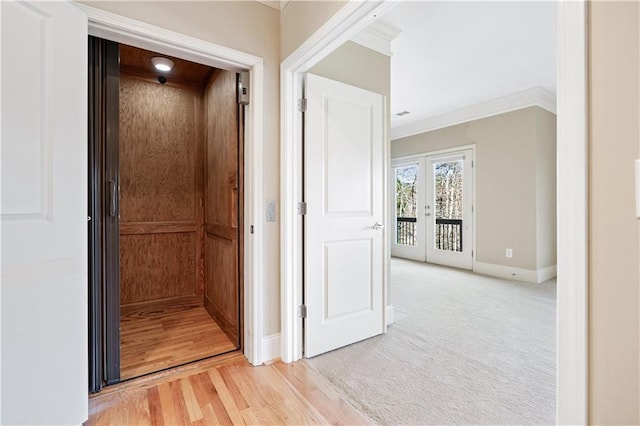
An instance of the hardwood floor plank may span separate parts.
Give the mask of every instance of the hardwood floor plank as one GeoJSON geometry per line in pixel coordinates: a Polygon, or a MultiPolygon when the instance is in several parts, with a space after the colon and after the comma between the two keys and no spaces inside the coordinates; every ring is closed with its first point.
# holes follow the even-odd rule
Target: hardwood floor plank
{"type": "Polygon", "coordinates": [[[246,375],[245,369],[235,365],[225,367],[220,369],[220,370],[224,379],[228,386],[233,386],[246,402],[249,407],[256,408],[264,407],[267,403],[258,391],[255,382],[251,381],[246,375]]]}
{"type": "Polygon", "coordinates": [[[233,399],[235,405],[237,409],[241,411],[249,407],[248,403],[240,392],[228,371],[228,367],[221,367],[215,371],[221,376],[225,387],[231,395],[233,399]]]}
{"type": "Polygon", "coordinates": [[[217,391],[208,374],[202,373],[198,375],[205,394],[206,399],[211,407],[216,420],[216,424],[231,425],[232,422],[219,396],[217,391]]]}
{"type": "Polygon", "coordinates": [[[224,383],[224,381],[217,369],[212,369],[206,373],[214,385],[224,407],[234,425],[243,425],[245,423],[235,402],[233,397],[224,383]]]}
{"type": "Polygon", "coordinates": [[[159,397],[160,401],[161,413],[163,421],[166,425],[175,425],[182,424],[179,421],[179,415],[174,411],[173,406],[174,402],[171,393],[170,386],[169,388],[170,383],[163,383],[158,386],[159,397]]]}
{"type": "Polygon", "coordinates": [[[184,425],[189,424],[190,421],[186,406],[181,389],[181,385],[179,380],[176,380],[169,383],[169,388],[173,404],[172,409],[176,414],[179,419],[179,423],[177,424],[184,425]]]}
{"type": "Polygon", "coordinates": [[[157,386],[147,389],[147,400],[150,413],[150,422],[154,425],[163,426],[164,422],[162,414],[162,409],[160,403],[160,398],[157,386]]]}
{"type": "Polygon", "coordinates": [[[247,425],[258,425],[262,424],[262,423],[256,414],[256,409],[247,408],[243,410],[242,409],[241,413],[243,420],[243,422],[247,425]]]}
{"type": "Polygon", "coordinates": [[[200,408],[203,417],[205,417],[205,406],[210,405],[205,391],[200,378],[200,374],[196,374],[189,377],[180,380],[188,380],[192,390],[192,394],[196,402],[200,408]]]}
{"type": "Polygon", "coordinates": [[[270,368],[263,370],[268,374],[265,374],[265,378],[268,382],[273,383],[273,386],[278,385],[275,392],[273,392],[277,404],[282,407],[286,407],[286,411],[283,414],[288,416],[287,419],[296,424],[310,424],[327,423],[327,419],[317,410],[303,398],[301,394],[293,387],[288,384],[284,377],[280,375],[274,367],[270,365],[270,368]]]}
{"type": "Polygon", "coordinates": [[[215,363],[208,361],[188,369],[175,369],[172,374],[160,375],[151,379],[147,378],[136,379],[127,384],[89,398],[90,416],[86,426],[118,425],[139,425],[223,425],[338,424],[371,424],[369,420],[340,398],[333,388],[302,362],[293,364],[276,363],[268,366],[252,367],[244,357],[234,356],[215,363]]]}
{"type": "Polygon", "coordinates": [[[349,425],[371,423],[371,421],[365,418],[358,411],[345,401],[320,377],[303,363],[285,364],[281,362],[276,362],[272,366],[277,371],[287,380],[288,385],[295,389],[299,394],[325,418],[327,422],[336,425],[349,425]]]}
{"type": "Polygon", "coordinates": [[[90,419],[95,419],[96,424],[107,424],[128,425],[151,424],[149,406],[147,402],[147,396],[145,391],[136,390],[128,393],[127,395],[119,394],[111,394],[94,405],[90,404],[90,419]]]}
{"type": "Polygon", "coordinates": [[[218,420],[215,414],[213,409],[210,404],[206,404],[202,407],[202,411],[204,414],[204,418],[200,421],[193,423],[193,425],[207,426],[212,425],[218,425],[218,420]]]}

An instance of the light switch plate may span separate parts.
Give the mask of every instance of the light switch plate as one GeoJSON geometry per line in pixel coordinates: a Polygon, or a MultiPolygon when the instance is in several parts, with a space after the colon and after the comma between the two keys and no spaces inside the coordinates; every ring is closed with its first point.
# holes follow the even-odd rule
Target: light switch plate
{"type": "Polygon", "coordinates": [[[267,222],[275,222],[276,220],[276,205],[275,200],[266,200],[265,213],[267,222]]]}

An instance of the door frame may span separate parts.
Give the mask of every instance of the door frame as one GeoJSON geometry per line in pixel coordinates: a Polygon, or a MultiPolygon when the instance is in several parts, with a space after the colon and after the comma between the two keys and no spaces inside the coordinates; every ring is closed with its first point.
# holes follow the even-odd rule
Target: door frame
{"type": "MultiPolygon", "coordinates": [[[[471,214],[472,220],[472,241],[471,245],[472,253],[472,272],[476,272],[476,241],[477,221],[476,217],[477,195],[477,175],[476,171],[477,167],[477,144],[469,144],[450,148],[397,157],[391,159],[390,171],[398,165],[408,164],[414,161],[422,161],[423,168],[425,169],[422,174],[422,180],[426,181],[426,157],[453,153],[470,150],[471,152],[473,165],[472,168],[472,210],[471,214]]],[[[392,175],[394,173],[389,173],[389,188],[390,194],[395,194],[395,182],[392,175]]],[[[394,200],[389,200],[390,206],[395,215],[394,200]]],[[[423,196],[426,196],[426,187],[422,192],[423,196]]],[[[393,215],[390,219],[393,227],[393,215]]],[[[422,182],[424,187],[426,182],[422,182]]],[[[426,255],[426,246],[425,248],[425,257],[426,255]]]]}
{"type": "MultiPolygon", "coordinates": [[[[211,66],[236,71],[249,71],[252,89],[250,93],[250,103],[246,108],[245,120],[244,149],[244,229],[249,230],[253,225],[262,223],[263,213],[262,203],[263,195],[263,147],[264,87],[264,62],[263,58],[115,14],[82,4],[73,3],[87,15],[89,35],[173,56],[211,66]]],[[[254,226],[254,233],[245,232],[244,237],[243,330],[244,354],[252,365],[260,365],[263,361],[262,341],[263,333],[263,298],[262,293],[264,272],[263,259],[263,248],[264,232],[262,226],[254,226]]]]}
{"type": "MultiPolygon", "coordinates": [[[[558,126],[557,163],[563,167],[557,167],[558,256],[557,315],[557,406],[556,419],[558,424],[586,424],[588,419],[588,304],[588,143],[587,52],[588,44],[587,21],[588,4],[585,0],[557,2],[557,80],[558,84],[557,105],[558,126]]],[[[375,20],[377,16],[394,6],[395,1],[367,2],[351,0],[281,63],[281,69],[281,352],[283,362],[292,362],[302,358],[302,322],[298,315],[298,308],[302,301],[302,219],[297,213],[297,202],[302,200],[302,130],[301,116],[296,107],[298,99],[302,97],[302,75],[312,66],[375,20]]],[[[386,251],[391,250],[387,240],[386,251]]],[[[390,272],[386,267],[386,279],[390,272]]]]}

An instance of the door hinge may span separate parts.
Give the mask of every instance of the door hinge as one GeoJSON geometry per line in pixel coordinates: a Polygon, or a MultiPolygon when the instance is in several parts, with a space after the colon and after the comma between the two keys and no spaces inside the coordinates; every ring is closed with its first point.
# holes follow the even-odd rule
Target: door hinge
{"type": "Polygon", "coordinates": [[[472,169],[474,166],[474,162],[472,159],[471,163],[472,169]]]}
{"type": "Polygon", "coordinates": [[[307,309],[306,305],[300,305],[299,307],[298,314],[299,318],[303,318],[303,319],[307,317],[307,309]]]}
{"type": "Polygon", "coordinates": [[[305,202],[299,202],[298,205],[298,214],[301,215],[306,215],[307,213],[307,203],[305,202]]]}
{"type": "Polygon", "coordinates": [[[249,78],[250,76],[249,72],[239,72],[237,78],[237,88],[238,92],[237,97],[238,104],[243,105],[249,105],[250,101],[250,82],[249,78]]]}
{"type": "Polygon", "coordinates": [[[253,234],[254,234],[254,225],[250,225],[250,233],[253,234]]]}
{"type": "Polygon", "coordinates": [[[472,249],[471,254],[472,259],[474,256],[474,252],[472,249]]]}
{"type": "Polygon", "coordinates": [[[306,112],[307,110],[307,99],[305,98],[303,98],[298,100],[298,110],[301,112],[306,112]]]}

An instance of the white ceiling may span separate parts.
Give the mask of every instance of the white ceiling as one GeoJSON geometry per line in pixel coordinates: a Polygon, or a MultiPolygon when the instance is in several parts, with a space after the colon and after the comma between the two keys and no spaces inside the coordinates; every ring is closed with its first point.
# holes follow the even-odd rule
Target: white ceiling
{"type": "Polygon", "coordinates": [[[392,116],[393,128],[536,87],[541,87],[556,94],[556,3],[549,1],[526,2],[522,1],[484,2],[437,1],[421,2],[408,1],[400,3],[379,20],[402,31],[392,44],[391,114],[406,110],[412,112],[402,117],[392,116]]]}

